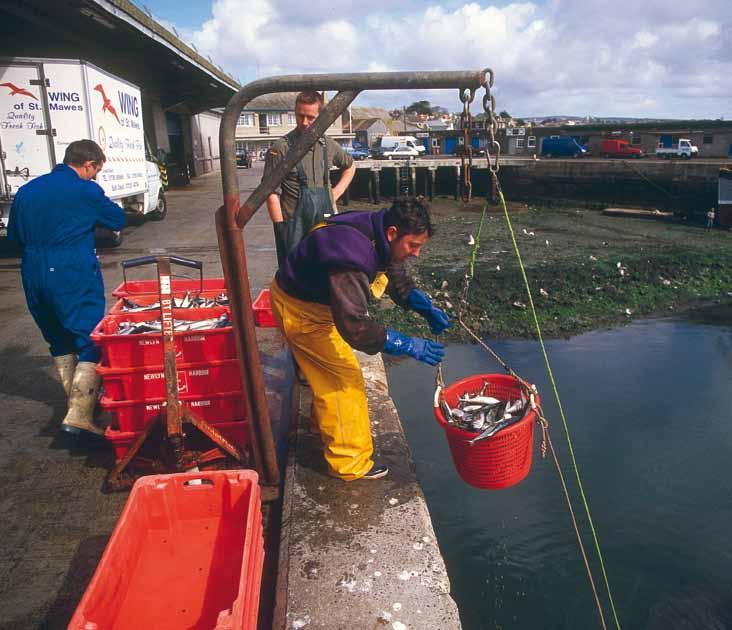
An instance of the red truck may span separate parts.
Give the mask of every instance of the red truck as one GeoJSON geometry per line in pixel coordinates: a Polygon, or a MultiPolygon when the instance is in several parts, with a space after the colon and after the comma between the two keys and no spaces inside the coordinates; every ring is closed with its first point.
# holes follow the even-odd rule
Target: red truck
{"type": "Polygon", "coordinates": [[[641,149],[631,146],[629,142],[625,140],[615,139],[606,139],[602,140],[601,153],[605,158],[640,158],[644,155],[641,149]]]}

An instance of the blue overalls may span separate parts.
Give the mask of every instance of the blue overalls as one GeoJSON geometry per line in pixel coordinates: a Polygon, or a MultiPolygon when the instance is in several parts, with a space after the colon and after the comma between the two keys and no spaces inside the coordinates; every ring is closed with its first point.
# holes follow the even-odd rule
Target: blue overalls
{"type": "Polygon", "coordinates": [[[9,216],[8,237],[18,242],[23,250],[21,273],[28,308],[50,347],[50,354],[55,357],[77,352],[79,361],[99,362],[99,352],[88,336],[104,315],[105,301],[102,275],[94,249],[94,231],[97,224],[112,230],[121,230],[125,224],[124,210],[107,198],[97,182],[84,180],[69,166],[60,163],[51,172],[24,185],[17,192],[9,216]]]}

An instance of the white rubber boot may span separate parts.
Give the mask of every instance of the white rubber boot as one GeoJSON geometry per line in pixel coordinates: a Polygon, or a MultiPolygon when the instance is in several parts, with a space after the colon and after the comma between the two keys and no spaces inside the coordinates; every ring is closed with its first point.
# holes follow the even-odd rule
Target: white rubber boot
{"type": "Polygon", "coordinates": [[[65,355],[53,357],[55,365],[65,392],[67,397],[69,396],[77,363],[77,354],[68,354],[65,355]]]}
{"type": "Polygon", "coordinates": [[[76,367],[69,397],[69,408],[60,430],[76,435],[84,431],[98,435],[102,435],[105,431],[93,423],[93,413],[97,401],[99,388],[101,380],[95,369],[97,364],[92,362],[80,361],[76,367]]]}

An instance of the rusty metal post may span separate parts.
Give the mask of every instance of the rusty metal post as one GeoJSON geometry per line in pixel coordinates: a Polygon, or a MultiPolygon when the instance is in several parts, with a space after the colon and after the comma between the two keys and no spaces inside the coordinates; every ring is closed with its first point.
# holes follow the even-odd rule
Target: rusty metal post
{"type": "Polygon", "coordinates": [[[429,168],[428,170],[430,187],[429,198],[430,202],[434,199],[436,187],[436,172],[437,172],[436,168],[429,168]]]}
{"type": "Polygon", "coordinates": [[[171,268],[170,257],[160,256],[156,258],[159,282],[159,301],[161,308],[161,326],[165,381],[166,385],[166,405],[167,433],[176,455],[176,461],[180,460],[183,447],[182,431],[181,408],[178,397],[178,377],[175,356],[176,352],[174,334],[173,311],[172,312],[173,303],[171,287],[171,268]]]}
{"type": "Polygon", "coordinates": [[[460,198],[461,192],[461,168],[459,165],[455,167],[456,180],[455,187],[454,199],[457,200],[460,198]]]}
{"type": "Polygon", "coordinates": [[[411,191],[412,195],[417,196],[416,175],[416,167],[411,165],[410,164],[409,170],[410,168],[410,177],[411,191]]]}
{"type": "MultiPolygon", "coordinates": [[[[222,265],[226,281],[243,390],[251,402],[252,452],[264,485],[277,485],[280,478],[267,404],[252,311],[244,241],[241,231],[254,213],[334,121],[347,107],[362,89],[474,89],[493,81],[493,72],[486,69],[478,72],[430,72],[291,75],[258,80],[243,87],[229,100],[220,127],[220,152],[224,203],[216,213],[216,226],[222,265]],[[236,124],[243,107],[257,95],[304,90],[339,90],[338,94],[325,106],[316,120],[293,144],[282,162],[260,184],[241,207],[235,155],[235,136],[236,124]]],[[[375,198],[378,204],[378,172],[376,174],[375,198]]]]}
{"type": "Polygon", "coordinates": [[[380,202],[380,171],[378,170],[373,171],[374,193],[374,203],[378,205],[380,202]]]}

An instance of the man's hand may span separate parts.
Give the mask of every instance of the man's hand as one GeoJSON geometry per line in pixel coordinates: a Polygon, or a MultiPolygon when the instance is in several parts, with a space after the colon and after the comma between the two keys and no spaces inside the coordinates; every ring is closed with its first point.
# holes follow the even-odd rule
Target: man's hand
{"type": "Polygon", "coordinates": [[[411,337],[397,331],[387,330],[386,341],[383,352],[395,356],[407,355],[428,365],[435,366],[441,362],[444,357],[444,345],[440,343],[416,337],[411,337]]]}
{"type": "Polygon", "coordinates": [[[423,316],[430,326],[432,333],[436,335],[439,334],[452,325],[447,314],[439,308],[435,307],[427,294],[417,289],[413,289],[407,297],[407,306],[418,313],[423,316]]]}
{"type": "Polygon", "coordinates": [[[332,189],[333,199],[335,203],[344,193],[350,184],[355,174],[356,168],[355,163],[345,169],[344,169],[338,182],[332,189]]]}

